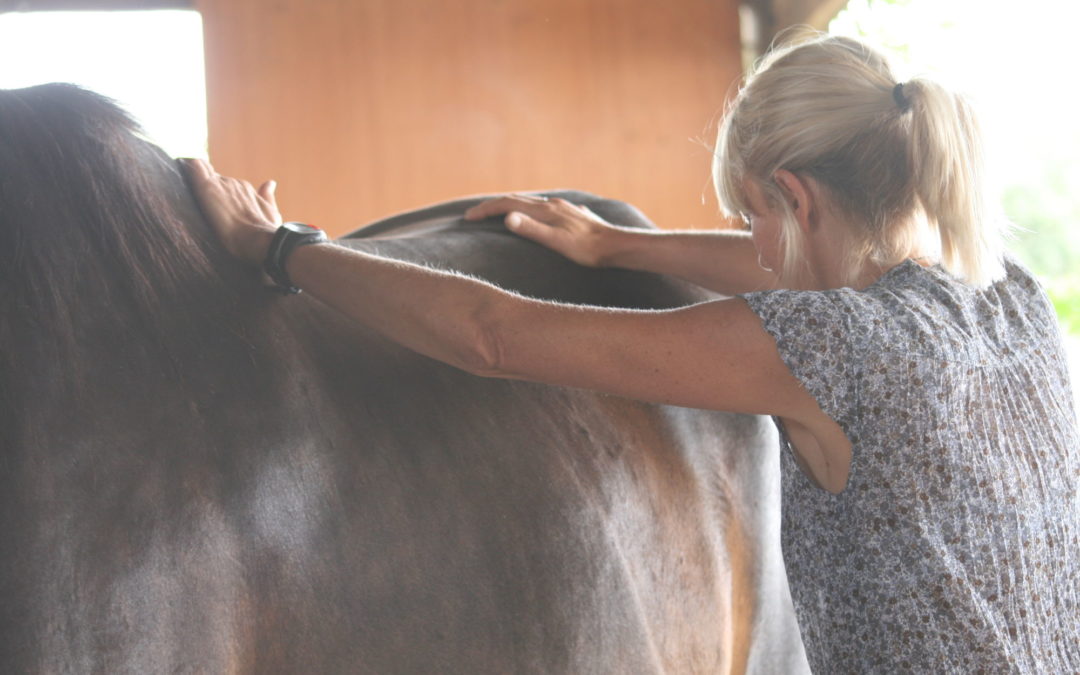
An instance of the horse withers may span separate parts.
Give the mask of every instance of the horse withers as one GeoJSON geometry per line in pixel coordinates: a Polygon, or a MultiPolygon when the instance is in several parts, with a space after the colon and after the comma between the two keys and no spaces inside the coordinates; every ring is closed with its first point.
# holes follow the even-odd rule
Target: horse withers
{"type": "MultiPolygon", "coordinates": [[[[176,163],[141,138],[135,125],[108,100],[67,84],[0,92],[0,438],[3,454],[0,475],[0,666],[5,672],[606,673],[791,672],[805,668],[779,554],[776,437],[767,421],[755,417],[651,405],[578,390],[474,377],[400,348],[306,296],[281,297],[223,252],[198,212],[176,163]]],[[[659,309],[700,301],[700,293],[669,279],[623,271],[586,270],[505,231],[497,222],[465,223],[460,216],[474,198],[395,216],[340,240],[341,245],[482,277],[511,290],[557,301],[659,309]]],[[[558,193],[624,225],[649,226],[632,207],[581,193],[558,193]]]]}

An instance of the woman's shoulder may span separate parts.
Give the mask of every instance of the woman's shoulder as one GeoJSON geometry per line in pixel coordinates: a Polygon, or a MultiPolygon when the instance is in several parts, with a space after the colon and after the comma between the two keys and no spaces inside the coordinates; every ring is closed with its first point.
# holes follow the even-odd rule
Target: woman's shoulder
{"type": "Polygon", "coordinates": [[[917,297],[932,294],[933,282],[921,278],[921,266],[911,261],[906,261],[885,272],[876,282],[863,290],[846,287],[822,290],[779,289],[748,293],[741,296],[766,325],[778,331],[791,330],[805,332],[819,326],[827,326],[830,332],[843,330],[846,338],[856,338],[873,330],[886,330],[913,307],[924,307],[927,303],[917,297]]]}
{"type": "Polygon", "coordinates": [[[981,364],[996,363],[1023,356],[1024,352],[1038,349],[1041,344],[1057,339],[1057,323],[1053,308],[1037,279],[1022,263],[1010,256],[1005,259],[1005,276],[984,288],[974,287],[956,278],[939,266],[923,267],[908,260],[866,291],[862,299],[869,312],[882,319],[882,331],[874,340],[898,345],[910,352],[927,354],[939,358],[981,364]]]}
{"type": "Polygon", "coordinates": [[[865,289],[842,288],[817,291],[777,290],[746,294],[743,298],[773,332],[812,331],[818,326],[831,331],[840,331],[854,351],[875,350],[896,351],[964,361],[1010,356],[1016,346],[1047,339],[1056,334],[1056,321],[1052,308],[1036,278],[1015,258],[1007,257],[1004,278],[984,288],[975,288],[952,276],[940,266],[924,266],[912,260],[902,262],[865,289]]]}

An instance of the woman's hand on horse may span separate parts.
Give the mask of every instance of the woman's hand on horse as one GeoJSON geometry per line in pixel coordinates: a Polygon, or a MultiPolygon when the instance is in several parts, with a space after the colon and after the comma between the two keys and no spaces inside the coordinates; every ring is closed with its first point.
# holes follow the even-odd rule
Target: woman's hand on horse
{"type": "Polygon", "coordinates": [[[203,213],[227,250],[233,255],[243,260],[259,265],[265,257],[274,232],[282,221],[275,199],[276,182],[266,181],[257,190],[248,182],[218,174],[208,161],[197,159],[186,159],[184,163],[188,169],[190,184],[203,213]]]}
{"type": "Polygon", "coordinates": [[[624,230],[603,220],[586,207],[577,205],[560,198],[549,199],[535,195],[514,194],[488,200],[469,209],[464,214],[467,220],[476,220],[505,214],[505,224],[512,232],[552,249],[579,264],[592,267],[602,267],[606,265],[613,241],[624,230]]]}

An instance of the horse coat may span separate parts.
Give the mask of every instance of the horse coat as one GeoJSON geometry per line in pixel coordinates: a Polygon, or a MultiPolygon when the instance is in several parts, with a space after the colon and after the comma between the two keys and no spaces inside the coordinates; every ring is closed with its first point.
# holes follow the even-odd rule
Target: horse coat
{"type": "MultiPolygon", "coordinates": [[[[407,351],[307,296],[278,296],[220,249],[192,201],[176,163],[136,136],[132,124],[106,100],[70,86],[48,86],[0,92],[0,244],[3,267],[0,324],[0,467],[0,666],[5,672],[606,673],[793,672],[805,667],[779,552],[777,438],[769,421],[757,417],[651,405],[585,391],[475,377],[407,351]]],[[[673,280],[625,271],[584,269],[507,232],[497,222],[465,223],[460,214],[480,199],[465,199],[395,216],[339,240],[341,245],[469,274],[536,298],[624,307],[665,308],[703,300],[704,294],[673,280]]],[[[556,192],[616,223],[651,226],[636,209],[584,193],[556,192]]]]}

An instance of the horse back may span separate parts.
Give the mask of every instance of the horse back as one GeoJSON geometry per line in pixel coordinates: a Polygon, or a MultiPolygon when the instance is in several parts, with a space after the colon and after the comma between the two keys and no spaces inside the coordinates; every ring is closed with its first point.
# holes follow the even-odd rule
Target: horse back
{"type": "MultiPolygon", "coordinates": [[[[8,438],[3,500],[2,656],[13,672],[726,672],[769,661],[763,638],[790,637],[791,625],[771,585],[779,562],[770,542],[775,513],[759,501],[774,490],[773,434],[760,418],[649,405],[583,391],[474,377],[402,349],[307,297],[282,298],[254,288],[241,304],[187,314],[200,339],[171,348],[167,362],[145,336],[104,331],[83,350],[79,387],[65,387],[62,372],[42,372],[42,395],[8,438]]],[[[463,225],[459,205],[411,214],[438,221],[408,237],[388,226],[342,240],[344,245],[475,275],[516,291],[560,301],[659,308],[700,300],[679,282],[626,272],[583,270],[490,224],[463,225]]],[[[625,207],[595,199],[594,209],[625,207]]]]}

